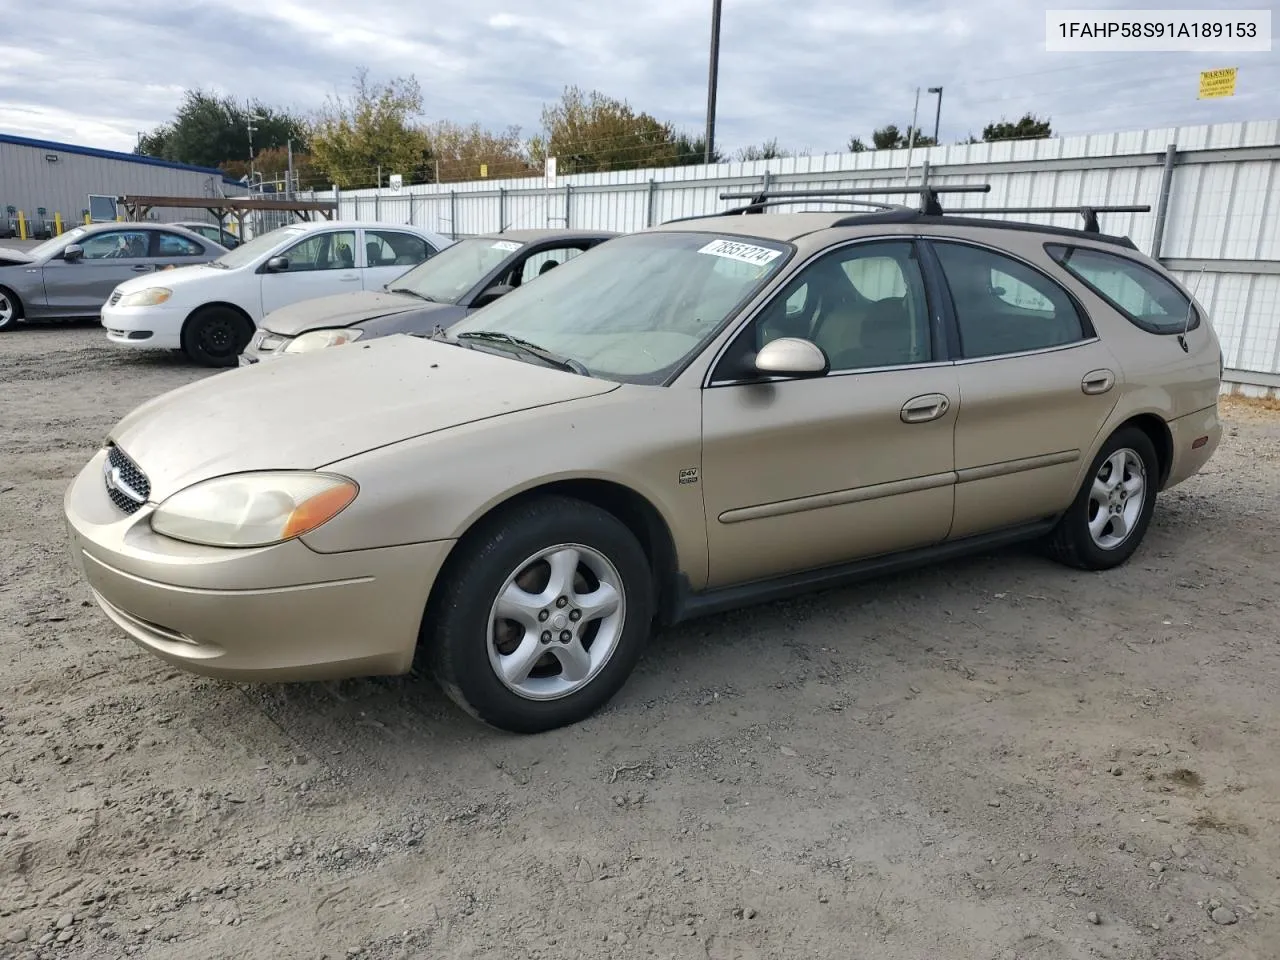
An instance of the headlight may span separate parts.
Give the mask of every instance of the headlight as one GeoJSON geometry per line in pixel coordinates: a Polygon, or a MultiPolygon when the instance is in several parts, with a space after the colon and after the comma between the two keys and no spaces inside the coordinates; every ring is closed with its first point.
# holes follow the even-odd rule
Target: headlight
{"type": "Polygon", "coordinates": [[[172,292],[169,288],[157,287],[151,287],[142,290],[127,294],[118,302],[118,306],[125,307],[155,306],[165,302],[172,296],[172,292]]]}
{"type": "Polygon", "coordinates": [[[362,328],[346,328],[324,329],[310,331],[299,336],[286,345],[283,352],[288,353],[299,353],[310,352],[328,347],[342,345],[359,339],[365,333],[362,328]]]}
{"type": "Polygon", "coordinates": [[[200,482],[174,494],[161,503],[151,517],[151,527],[155,532],[171,538],[203,545],[233,548],[266,546],[296,538],[314,530],[334,517],[353,501],[359,489],[354,482],[342,476],[301,471],[269,471],[229,475],[200,482]]]}

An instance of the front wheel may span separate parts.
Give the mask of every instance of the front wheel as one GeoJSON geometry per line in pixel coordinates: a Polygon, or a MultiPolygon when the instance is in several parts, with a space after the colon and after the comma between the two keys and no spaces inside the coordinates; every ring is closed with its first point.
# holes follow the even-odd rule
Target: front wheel
{"type": "Polygon", "coordinates": [[[594,713],[621,688],[637,661],[650,632],[653,604],[652,578],[646,555],[633,533],[614,516],[584,501],[548,496],[504,511],[468,536],[449,563],[424,620],[423,644],[434,676],[451,699],[483,722],[514,733],[537,733],[577,722],[594,713]]]}
{"type": "Polygon", "coordinates": [[[0,331],[11,329],[16,326],[22,315],[21,304],[15,294],[0,286],[0,331]]]}
{"type": "Polygon", "coordinates": [[[1063,564],[1087,570],[1110,569],[1126,562],[1138,548],[1147,530],[1154,509],[1159,475],[1159,462],[1153,443],[1144,431],[1127,426],[1111,436],[1097,455],[1074,502],[1059,521],[1047,542],[1050,555],[1063,564]]]}
{"type": "Polygon", "coordinates": [[[230,367],[236,365],[240,354],[250,341],[253,333],[253,324],[235,309],[214,306],[200,309],[186,322],[182,334],[182,349],[189,359],[203,366],[212,367],[230,367]]]}

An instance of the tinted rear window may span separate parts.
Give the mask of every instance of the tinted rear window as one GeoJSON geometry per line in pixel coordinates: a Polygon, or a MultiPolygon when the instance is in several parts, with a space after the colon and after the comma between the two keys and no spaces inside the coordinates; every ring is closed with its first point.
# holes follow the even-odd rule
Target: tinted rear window
{"type": "Polygon", "coordinates": [[[1189,298],[1169,280],[1153,269],[1132,259],[1092,248],[1050,244],[1045,247],[1048,254],[1065,269],[1109,303],[1120,313],[1141,329],[1157,334],[1175,334],[1198,327],[1200,320],[1198,312],[1192,309],[1189,298]]]}

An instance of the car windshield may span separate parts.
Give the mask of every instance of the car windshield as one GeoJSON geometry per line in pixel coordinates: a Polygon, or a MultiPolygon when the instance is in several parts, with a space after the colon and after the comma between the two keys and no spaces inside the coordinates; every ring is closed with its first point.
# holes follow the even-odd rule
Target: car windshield
{"type": "Polygon", "coordinates": [[[521,287],[448,329],[447,338],[483,331],[516,337],[585,366],[592,376],[629,383],[662,384],[710,341],[734,312],[785,264],[790,247],[780,243],[695,232],[644,232],[614,239],[572,259],[528,286],[521,287]]]}
{"type": "Polygon", "coordinates": [[[294,226],[285,226],[262,234],[236,247],[212,262],[228,268],[238,268],[251,263],[283,242],[299,237],[305,233],[305,228],[294,226]]]}
{"type": "Polygon", "coordinates": [[[389,290],[406,292],[427,300],[443,303],[456,303],[489,273],[525,244],[516,241],[491,238],[470,238],[451,244],[436,255],[397,278],[388,285],[389,290]]]}
{"type": "Polygon", "coordinates": [[[28,255],[37,258],[42,258],[58,251],[67,245],[76,242],[88,232],[84,227],[76,227],[46,241],[27,251],[28,255]]]}

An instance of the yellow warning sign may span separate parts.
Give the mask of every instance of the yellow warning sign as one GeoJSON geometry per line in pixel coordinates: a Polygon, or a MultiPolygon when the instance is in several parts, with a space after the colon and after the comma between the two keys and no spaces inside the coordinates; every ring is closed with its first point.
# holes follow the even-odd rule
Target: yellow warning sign
{"type": "Polygon", "coordinates": [[[488,167],[486,163],[482,163],[480,166],[480,178],[488,178],[488,167]]]}
{"type": "Polygon", "coordinates": [[[1234,96],[1237,76],[1237,67],[1232,67],[1205,71],[1200,72],[1199,98],[1202,99],[1234,96]]]}

